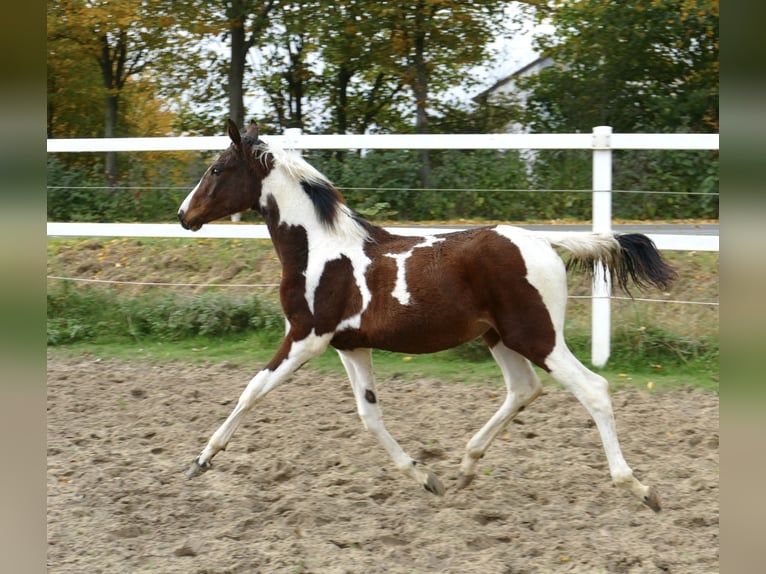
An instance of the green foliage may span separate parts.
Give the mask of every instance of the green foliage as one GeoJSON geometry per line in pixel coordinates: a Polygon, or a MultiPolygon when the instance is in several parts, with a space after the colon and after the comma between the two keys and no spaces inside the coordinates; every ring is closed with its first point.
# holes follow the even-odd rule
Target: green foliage
{"type": "Polygon", "coordinates": [[[335,155],[318,155],[306,158],[324,173],[341,189],[348,204],[356,211],[365,217],[400,218],[407,213],[414,203],[412,190],[417,188],[418,157],[415,152],[403,150],[385,151],[372,150],[363,156],[356,154],[347,154],[341,162],[335,155]]]}
{"type": "MultiPolygon", "coordinates": [[[[555,27],[555,32],[537,37],[538,50],[554,63],[534,75],[518,79],[517,87],[526,93],[523,106],[516,103],[518,121],[533,132],[590,132],[594,126],[609,125],[617,132],[718,132],[718,3],[713,0],[640,0],[632,3],[597,0],[574,2],[556,0],[549,11],[538,13],[555,27]]],[[[621,218],[659,219],[664,218],[718,218],[718,153],[704,152],[625,150],[614,153],[613,189],[655,193],[620,193],[614,199],[614,214],[621,218]]],[[[589,189],[591,168],[588,152],[565,151],[537,152],[532,170],[537,189],[589,189]]],[[[557,202],[559,218],[584,213],[590,198],[585,194],[568,205],[557,202]]]]}
{"type": "Polygon", "coordinates": [[[716,371],[719,357],[719,341],[717,336],[709,335],[698,337],[691,337],[679,335],[657,326],[636,328],[616,326],[612,344],[612,352],[626,368],[651,366],[657,370],[669,367],[675,368],[695,364],[701,364],[716,371]]]}
{"type": "Polygon", "coordinates": [[[603,0],[584,0],[580,2],[557,0],[551,12],[544,15],[555,28],[555,33],[537,38],[539,51],[552,59],[554,65],[519,81],[522,88],[529,91],[524,122],[535,131],[589,131],[593,126],[610,125],[618,132],[716,132],[718,128],[718,2],[714,0],[639,0],[630,2],[603,0]]]}
{"type": "MultiPolygon", "coordinates": [[[[522,154],[516,151],[486,150],[448,150],[432,152],[432,189],[420,189],[418,179],[419,158],[416,151],[396,150],[372,150],[363,155],[313,152],[306,158],[340,187],[350,207],[372,221],[393,220],[408,221],[468,219],[511,221],[566,219],[589,220],[591,215],[591,156],[588,150],[541,150],[533,155],[533,170],[528,167],[522,154]]],[[[54,155],[48,159],[48,219],[52,221],[143,221],[148,222],[173,221],[177,207],[194,184],[193,170],[204,171],[205,159],[201,154],[196,160],[174,166],[171,158],[165,162],[144,162],[138,155],[128,173],[136,188],[109,188],[103,175],[86,166],[68,167],[54,155]],[[189,181],[188,186],[167,185],[181,179],[189,181]]],[[[614,193],[614,216],[625,219],[718,218],[718,159],[711,152],[659,151],[615,151],[614,186],[616,190],[636,190],[662,193],[614,193]]],[[[258,216],[251,213],[246,219],[256,221],[258,216]]]]}
{"type": "Polygon", "coordinates": [[[114,290],[65,288],[47,294],[48,327],[47,332],[48,344],[53,346],[80,341],[129,340],[175,341],[200,336],[217,337],[249,332],[281,333],[285,319],[279,309],[255,296],[248,297],[232,296],[219,292],[206,292],[199,295],[157,294],[145,294],[131,297],[123,296],[114,290]]]}
{"type": "MultiPolygon", "coordinates": [[[[689,337],[661,327],[639,328],[616,326],[611,341],[610,364],[628,370],[644,372],[659,371],[663,369],[677,370],[686,368],[718,372],[719,344],[717,336],[689,337]]],[[[478,339],[450,350],[449,354],[462,360],[477,362],[492,360],[482,339],[478,339]]],[[[575,355],[586,361],[591,352],[591,334],[586,330],[579,327],[567,330],[567,344],[575,355]]]]}
{"type": "Polygon", "coordinates": [[[111,198],[98,192],[106,188],[106,177],[87,166],[74,165],[68,168],[58,157],[49,155],[47,159],[47,214],[48,220],[57,221],[75,221],[90,222],[103,220],[107,221],[106,216],[113,214],[113,201],[104,201],[111,198]]]}
{"type": "Polygon", "coordinates": [[[64,159],[56,155],[49,155],[47,159],[47,217],[49,221],[112,222],[175,222],[175,214],[180,203],[207,166],[208,158],[203,154],[196,153],[192,156],[179,154],[166,154],[161,161],[156,157],[145,158],[140,154],[133,154],[128,158],[124,158],[124,185],[110,186],[99,164],[93,165],[89,162],[78,163],[75,158],[64,159]],[[181,181],[190,182],[185,187],[177,184],[181,181]]]}
{"type": "MultiPolygon", "coordinates": [[[[148,342],[176,342],[200,338],[230,338],[245,334],[263,334],[274,346],[284,332],[284,318],[280,309],[257,296],[241,297],[218,291],[205,292],[198,295],[182,295],[167,293],[126,296],[113,289],[71,288],[66,286],[47,295],[47,341],[49,346],[62,346],[86,342],[95,343],[143,341],[148,342]]],[[[719,344],[717,335],[689,336],[673,331],[672,326],[638,327],[616,325],[613,333],[610,364],[630,372],[690,372],[714,374],[718,372],[719,344]]],[[[443,353],[446,359],[480,363],[493,361],[481,338],[443,353]]],[[[574,354],[586,361],[590,353],[590,334],[586,329],[576,326],[568,330],[567,341],[574,354]]]]}
{"type": "Polygon", "coordinates": [[[718,188],[718,152],[634,150],[622,150],[614,154],[614,188],[620,190],[637,190],[656,193],[614,193],[613,212],[616,217],[627,219],[657,219],[718,218],[719,213],[718,188]]]}
{"type": "Polygon", "coordinates": [[[507,190],[523,190],[527,187],[524,165],[517,153],[492,150],[459,151],[448,150],[441,152],[431,152],[433,189],[419,189],[418,179],[419,155],[413,151],[371,151],[363,157],[347,156],[341,162],[334,156],[319,157],[315,162],[342,190],[349,204],[359,213],[373,219],[395,219],[407,221],[457,219],[518,219],[527,217],[532,194],[507,190]]]}

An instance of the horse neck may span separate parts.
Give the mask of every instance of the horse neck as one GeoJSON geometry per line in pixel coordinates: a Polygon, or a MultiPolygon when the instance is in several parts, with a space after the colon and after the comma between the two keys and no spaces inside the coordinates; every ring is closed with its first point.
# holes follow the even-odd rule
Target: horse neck
{"type": "Polygon", "coordinates": [[[264,185],[264,191],[267,196],[267,207],[264,211],[266,223],[274,246],[284,267],[289,267],[293,263],[303,259],[298,254],[305,252],[307,259],[312,254],[321,259],[334,258],[333,254],[350,253],[358,252],[370,238],[370,229],[360,224],[350,209],[344,203],[337,203],[333,225],[321,220],[314,205],[308,195],[297,181],[285,182],[280,178],[276,178],[268,185],[264,185]],[[294,260],[291,254],[295,255],[300,260],[294,260]]]}
{"type": "Polygon", "coordinates": [[[362,250],[365,243],[376,238],[372,224],[361,224],[357,216],[346,206],[338,192],[321,173],[293,152],[279,148],[260,148],[260,155],[255,156],[259,164],[268,168],[261,181],[260,207],[275,247],[285,265],[281,253],[303,249],[307,253],[321,253],[328,257],[333,250],[337,253],[362,250]],[[314,191],[304,188],[302,182],[316,188],[314,191]]]}
{"type": "Polygon", "coordinates": [[[263,182],[261,200],[261,205],[268,216],[267,224],[275,227],[280,225],[299,226],[320,232],[322,226],[317,215],[313,204],[307,194],[303,190],[299,182],[289,174],[279,169],[274,169],[263,182]]]}

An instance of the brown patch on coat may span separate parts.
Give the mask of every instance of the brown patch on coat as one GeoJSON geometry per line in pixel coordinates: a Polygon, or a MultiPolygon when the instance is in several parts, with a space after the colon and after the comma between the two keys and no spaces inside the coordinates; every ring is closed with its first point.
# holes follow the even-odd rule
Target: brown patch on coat
{"type": "Polygon", "coordinates": [[[482,335],[492,327],[505,344],[545,369],[544,360],[555,345],[555,333],[551,319],[540,294],[526,279],[527,269],[518,247],[488,227],[442,236],[445,240],[430,247],[416,249],[406,262],[407,282],[410,298],[409,305],[402,305],[392,294],[396,279],[397,262],[384,254],[405,252],[420,242],[421,238],[397,238],[368,245],[367,254],[373,260],[365,275],[373,297],[362,318],[361,329],[337,333],[331,344],[342,349],[369,347],[399,352],[426,353],[448,349],[482,335]]]}
{"type": "Polygon", "coordinates": [[[342,321],[358,313],[362,306],[362,296],[354,278],[352,261],[344,255],[337,259],[331,260],[326,263],[316,290],[314,300],[314,318],[315,328],[318,335],[333,332],[342,321]]]}

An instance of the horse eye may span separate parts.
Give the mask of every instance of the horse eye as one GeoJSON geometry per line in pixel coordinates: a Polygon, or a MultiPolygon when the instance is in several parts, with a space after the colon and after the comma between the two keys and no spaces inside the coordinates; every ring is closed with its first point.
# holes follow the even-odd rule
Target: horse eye
{"type": "Polygon", "coordinates": [[[212,175],[217,176],[221,174],[221,169],[217,167],[213,167],[211,170],[212,175]]]}

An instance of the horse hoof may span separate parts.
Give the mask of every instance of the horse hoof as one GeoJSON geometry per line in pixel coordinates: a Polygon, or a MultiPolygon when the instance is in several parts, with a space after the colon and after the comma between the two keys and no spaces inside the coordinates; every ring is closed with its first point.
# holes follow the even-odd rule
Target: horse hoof
{"type": "Polygon", "coordinates": [[[470,485],[475,477],[474,473],[469,475],[465,474],[461,471],[458,475],[457,482],[457,486],[456,486],[458,490],[465,488],[470,485]]]}
{"type": "Polygon", "coordinates": [[[443,496],[445,492],[445,488],[444,486],[438,477],[429,471],[426,481],[423,485],[425,490],[434,494],[438,496],[443,496]]]}
{"type": "Polygon", "coordinates": [[[661,508],[661,505],[659,497],[655,489],[650,487],[648,492],[643,498],[643,503],[656,513],[660,512],[661,508]]]}
{"type": "Polygon", "coordinates": [[[202,464],[199,463],[199,458],[195,459],[186,473],[187,478],[191,479],[199,475],[212,468],[212,464],[209,461],[202,464]]]}

